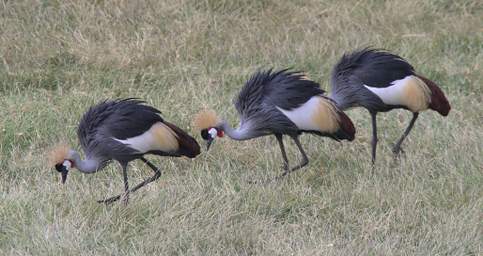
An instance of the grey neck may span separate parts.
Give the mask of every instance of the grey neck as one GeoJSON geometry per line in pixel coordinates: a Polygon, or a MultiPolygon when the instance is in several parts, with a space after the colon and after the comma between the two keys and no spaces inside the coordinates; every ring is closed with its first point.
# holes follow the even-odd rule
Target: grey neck
{"type": "Polygon", "coordinates": [[[226,134],[226,135],[235,140],[247,140],[252,138],[255,137],[253,133],[251,133],[249,129],[245,128],[248,126],[242,126],[236,129],[234,129],[225,121],[223,121],[221,125],[221,127],[224,131],[226,134]]]}
{"type": "Polygon", "coordinates": [[[71,149],[70,154],[70,158],[74,163],[74,167],[78,169],[80,172],[87,173],[92,173],[96,172],[101,169],[102,165],[100,160],[99,159],[95,159],[87,158],[84,160],[81,159],[79,153],[71,149]]]}

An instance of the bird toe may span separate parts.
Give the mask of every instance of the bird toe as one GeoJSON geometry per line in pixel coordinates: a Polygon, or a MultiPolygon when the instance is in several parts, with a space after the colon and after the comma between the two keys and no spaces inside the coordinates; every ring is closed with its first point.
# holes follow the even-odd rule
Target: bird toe
{"type": "Polygon", "coordinates": [[[395,157],[399,157],[401,153],[404,154],[405,154],[405,152],[401,147],[393,146],[392,151],[395,157]]]}

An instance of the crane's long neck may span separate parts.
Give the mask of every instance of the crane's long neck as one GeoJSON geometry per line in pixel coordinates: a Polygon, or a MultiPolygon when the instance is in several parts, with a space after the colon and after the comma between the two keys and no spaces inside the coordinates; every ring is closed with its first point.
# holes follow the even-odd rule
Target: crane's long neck
{"type": "Polygon", "coordinates": [[[84,173],[92,173],[96,172],[102,168],[102,163],[103,162],[98,159],[87,158],[83,160],[81,158],[78,152],[71,150],[69,153],[70,157],[69,157],[74,163],[74,167],[78,169],[80,171],[84,173]]]}
{"type": "Polygon", "coordinates": [[[226,121],[222,121],[221,127],[224,131],[226,135],[235,140],[247,140],[256,137],[246,126],[242,126],[236,129],[233,129],[226,121]]]}

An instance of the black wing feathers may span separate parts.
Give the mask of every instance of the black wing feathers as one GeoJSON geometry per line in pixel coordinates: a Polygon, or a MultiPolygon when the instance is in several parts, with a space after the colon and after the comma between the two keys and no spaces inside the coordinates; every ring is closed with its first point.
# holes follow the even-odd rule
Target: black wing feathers
{"type": "Polygon", "coordinates": [[[271,69],[267,71],[258,71],[246,82],[235,101],[235,105],[240,115],[249,115],[257,110],[265,104],[270,104],[288,110],[298,107],[309,100],[311,97],[325,93],[325,91],[321,89],[319,84],[313,81],[306,79],[303,73],[295,71],[290,71],[286,69],[278,71],[272,71],[271,69]]]}
{"type": "Polygon", "coordinates": [[[351,83],[381,88],[389,86],[392,82],[414,74],[414,68],[405,60],[401,57],[397,55],[381,50],[367,48],[347,54],[344,54],[334,68],[332,75],[332,87],[346,86],[351,83]]]}
{"type": "Polygon", "coordinates": [[[149,129],[154,123],[163,121],[158,110],[152,107],[142,104],[145,102],[131,98],[124,99],[104,101],[90,108],[81,119],[77,132],[82,146],[85,149],[92,147],[97,143],[96,136],[101,133],[103,137],[112,137],[122,140],[140,135],[149,129]]]}
{"type": "Polygon", "coordinates": [[[144,101],[129,99],[118,101],[117,100],[115,110],[106,121],[106,128],[113,137],[123,140],[129,138],[141,135],[142,134],[151,128],[151,126],[157,122],[164,122],[160,115],[160,111],[152,107],[143,104],[144,101]]]}

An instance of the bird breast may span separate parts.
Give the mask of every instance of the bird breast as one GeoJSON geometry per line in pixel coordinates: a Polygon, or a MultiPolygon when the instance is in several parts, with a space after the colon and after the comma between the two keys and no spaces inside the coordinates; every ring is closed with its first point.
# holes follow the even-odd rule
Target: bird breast
{"type": "Polygon", "coordinates": [[[328,100],[322,97],[318,96],[312,96],[308,101],[297,108],[291,110],[287,110],[277,107],[278,109],[298,127],[298,129],[306,131],[317,131],[325,133],[332,133],[337,131],[339,127],[338,115],[334,105],[328,100]]]}
{"type": "Polygon", "coordinates": [[[176,135],[174,131],[164,124],[160,122],[157,122],[148,130],[141,135],[123,140],[118,139],[114,138],[116,140],[136,150],[141,153],[144,153],[157,150],[165,152],[174,152],[178,150],[179,146],[178,140],[176,135]]]}
{"type": "Polygon", "coordinates": [[[365,85],[365,87],[378,96],[385,104],[392,105],[401,105],[406,107],[413,112],[419,112],[427,109],[431,101],[431,92],[427,85],[420,79],[418,77],[411,75],[399,80],[393,81],[390,86],[384,88],[380,88],[372,87],[365,85]]]}

